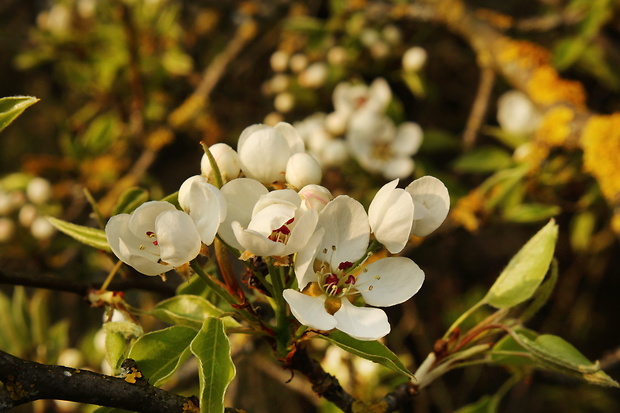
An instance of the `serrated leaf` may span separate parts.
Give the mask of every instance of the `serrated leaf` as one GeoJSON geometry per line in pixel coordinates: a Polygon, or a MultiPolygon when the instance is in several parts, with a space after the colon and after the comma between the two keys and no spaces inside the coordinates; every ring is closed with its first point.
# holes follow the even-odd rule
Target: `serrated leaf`
{"type": "Polygon", "coordinates": [[[78,225],[72,223],[48,216],[47,218],[50,223],[60,231],[70,236],[78,241],[95,248],[107,251],[111,251],[111,250],[106,237],[105,231],[100,229],[78,225]]]}
{"type": "Polygon", "coordinates": [[[522,223],[530,223],[548,219],[559,214],[561,212],[561,208],[556,205],[549,205],[534,203],[529,203],[527,204],[517,204],[507,209],[503,214],[503,218],[508,221],[522,223]]]}
{"type": "Polygon", "coordinates": [[[413,374],[405,367],[397,356],[383,344],[378,341],[364,341],[358,340],[338,330],[334,330],[330,334],[325,336],[321,335],[317,336],[336,345],[344,350],[363,358],[379,364],[393,371],[410,378],[414,378],[413,374]]]}
{"type": "Polygon", "coordinates": [[[592,384],[611,387],[620,387],[618,383],[602,371],[598,362],[593,363],[573,346],[562,338],[554,335],[541,335],[533,340],[519,334],[520,344],[524,346],[543,366],[562,373],[578,377],[592,384]]]}
{"type": "Polygon", "coordinates": [[[124,213],[129,213],[133,212],[136,208],[148,200],[148,192],[144,189],[137,187],[132,187],[123,192],[113,209],[112,215],[116,215],[124,213]]]}
{"type": "MultiPolygon", "coordinates": [[[[179,295],[159,302],[150,313],[155,317],[167,323],[187,326],[199,330],[203,325],[206,318],[211,317],[220,318],[226,313],[218,308],[202,297],[191,295],[179,295]]],[[[238,323],[230,317],[226,317],[225,324],[228,326],[238,326],[238,323]]]]}
{"type": "Polygon", "coordinates": [[[189,346],[197,333],[195,329],[184,326],[174,326],[160,330],[150,332],[140,337],[133,345],[129,353],[128,357],[136,361],[138,367],[143,374],[154,386],[158,386],[165,382],[179,367],[190,356],[189,346]]]}
{"type": "Polygon", "coordinates": [[[213,318],[207,318],[199,332],[190,345],[191,352],[198,358],[199,368],[200,392],[200,413],[217,413],[224,412],[224,397],[225,391],[235,374],[235,367],[232,361],[230,344],[226,336],[223,321],[213,318]]]}
{"type": "Polygon", "coordinates": [[[511,260],[490,289],[485,298],[486,303],[498,309],[510,308],[531,298],[543,280],[552,260],[559,227],[552,220],[529,240],[511,260]]]}
{"type": "Polygon", "coordinates": [[[30,96],[16,96],[12,97],[0,98],[0,132],[4,129],[20,115],[22,114],[25,109],[39,101],[38,98],[30,96]]]}
{"type": "Polygon", "coordinates": [[[489,146],[482,146],[466,153],[460,157],[454,162],[453,167],[456,171],[479,173],[491,172],[508,168],[514,164],[512,157],[506,150],[497,147],[489,146]]]}

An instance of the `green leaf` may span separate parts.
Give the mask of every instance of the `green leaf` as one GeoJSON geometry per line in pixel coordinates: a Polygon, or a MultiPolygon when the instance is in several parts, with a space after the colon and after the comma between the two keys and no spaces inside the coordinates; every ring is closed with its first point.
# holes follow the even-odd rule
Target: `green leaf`
{"type": "Polygon", "coordinates": [[[4,129],[20,115],[22,114],[25,109],[39,101],[39,98],[28,96],[16,96],[12,97],[0,98],[0,132],[4,129]]]}
{"type": "Polygon", "coordinates": [[[119,369],[122,362],[125,359],[128,348],[128,341],[141,335],[142,335],[142,327],[130,322],[118,321],[120,322],[108,322],[103,325],[106,332],[105,345],[106,343],[106,360],[115,372],[119,369]]]}
{"type": "Polygon", "coordinates": [[[570,226],[570,244],[574,251],[585,252],[589,248],[591,244],[590,242],[595,229],[597,217],[592,211],[588,210],[575,215],[571,221],[570,226]]]}
{"type": "Polygon", "coordinates": [[[536,203],[529,203],[527,204],[517,204],[507,209],[503,214],[503,218],[509,221],[521,223],[530,223],[548,219],[559,214],[561,212],[561,208],[556,205],[548,205],[536,203]]]}
{"type": "Polygon", "coordinates": [[[129,353],[128,357],[133,359],[137,363],[138,367],[145,377],[155,386],[159,386],[169,378],[190,355],[189,346],[197,333],[195,329],[184,326],[174,326],[164,329],[148,333],[140,337],[133,345],[129,353]]]}
{"type": "MultiPolygon", "coordinates": [[[[167,323],[188,326],[198,330],[202,327],[206,318],[213,317],[218,318],[223,316],[225,312],[218,308],[202,297],[191,295],[179,295],[159,302],[150,313],[155,317],[167,323]]],[[[239,325],[235,320],[230,317],[226,317],[225,324],[234,327],[239,325]]]]}
{"type": "Polygon", "coordinates": [[[578,60],[585,49],[587,48],[588,44],[583,37],[576,36],[562,39],[555,45],[553,56],[553,62],[554,66],[561,70],[568,68],[578,60]]]}
{"type": "Polygon", "coordinates": [[[378,341],[363,341],[355,339],[344,333],[334,329],[328,336],[319,335],[318,337],[326,340],[336,345],[344,350],[363,358],[379,364],[407,377],[414,378],[413,374],[406,368],[395,354],[384,345],[378,341]]]}
{"type": "Polygon", "coordinates": [[[457,137],[446,131],[438,129],[429,129],[424,131],[424,137],[420,149],[421,152],[430,153],[452,151],[459,150],[461,146],[461,143],[457,137]]]}
{"type": "Polygon", "coordinates": [[[79,225],[48,216],[47,218],[52,225],[60,231],[85,244],[106,251],[111,251],[110,247],[107,240],[106,235],[104,230],[79,225]]]}
{"type": "MultiPolygon", "coordinates": [[[[490,355],[493,362],[501,365],[520,368],[527,367],[532,367],[536,365],[536,361],[534,360],[529,351],[515,340],[512,335],[507,334],[494,345],[490,355]],[[515,354],[502,354],[501,352],[508,353],[517,353],[515,354]]],[[[518,329],[517,333],[533,340],[539,335],[535,332],[527,329],[518,329]]]]}
{"type": "Polygon", "coordinates": [[[481,130],[483,133],[494,138],[503,144],[514,150],[529,140],[527,134],[517,134],[508,132],[501,128],[493,126],[486,125],[481,128],[481,130]]]}
{"type": "Polygon", "coordinates": [[[602,371],[598,362],[593,363],[582,354],[573,346],[560,337],[553,335],[541,335],[533,340],[519,334],[520,344],[524,346],[544,367],[561,372],[565,374],[576,376],[592,384],[611,387],[620,387],[618,383],[602,371]]]}
{"type": "Polygon", "coordinates": [[[557,259],[552,259],[551,268],[549,275],[536,291],[534,295],[534,298],[525,311],[521,314],[520,318],[523,323],[532,317],[546,304],[554,289],[558,279],[558,264],[557,259]]]}
{"type": "Polygon", "coordinates": [[[484,300],[490,305],[499,309],[510,308],[532,297],[544,278],[553,257],[558,231],[557,224],[552,220],[532,237],[510,261],[488,292],[484,300]]]}
{"type": "Polygon", "coordinates": [[[207,318],[198,334],[189,347],[198,360],[199,366],[200,392],[200,413],[215,413],[224,412],[224,397],[225,391],[235,374],[235,367],[232,361],[230,344],[226,335],[223,322],[215,318],[207,318]]]}
{"type": "Polygon", "coordinates": [[[144,189],[136,187],[133,187],[126,190],[120,197],[113,209],[112,215],[116,215],[124,213],[129,213],[133,212],[136,208],[148,200],[148,192],[144,189]]]}
{"type": "Polygon", "coordinates": [[[514,164],[512,157],[506,150],[497,147],[489,146],[482,146],[466,153],[460,157],[454,162],[453,167],[456,171],[463,172],[483,173],[487,172],[491,172],[508,168],[514,164]]]}

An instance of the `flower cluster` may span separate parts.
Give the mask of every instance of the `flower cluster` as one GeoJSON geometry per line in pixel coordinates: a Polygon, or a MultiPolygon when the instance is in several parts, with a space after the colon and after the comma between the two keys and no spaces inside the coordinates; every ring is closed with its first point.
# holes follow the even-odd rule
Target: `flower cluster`
{"type": "Polygon", "coordinates": [[[351,156],[366,170],[372,173],[381,174],[388,179],[405,178],[413,173],[415,166],[412,156],[416,154],[422,142],[423,132],[420,126],[414,122],[405,122],[397,126],[386,113],[388,107],[393,98],[389,84],[382,78],[377,78],[369,86],[359,83],[342,82],[336,86],[333,95],[334,111],[328,114],[318,113],[311,116],[295,125],[308,146],[309,151],[319,162],[322,166],[337,166],[351,156]]]}
{"type": "Polygon", "coordinates": [[[390,329],[386,314],[379,308],[399,304],[413,296],[420,288],[424,279],[424,272],[409,258],[373,255],[382,246],[393,254],[401,252],[412,235],[424,236],[438,228],[448,214],[449,198],[447,189],[438,179],[428,176],[416,180],[403,189],[398,187],[398,178],[378,190],[367,212],[360,202],[343,194],[334,198],[328,189],[320,185],[322,169],[305,150],[305,144],[294,127],[284,122],[275,126],[253,125],[244,130],[239,139],[237,152],[225,144],[214,144],[209,150],[218,168],[214,171],[208,159],[202,161],[202,175],[191,177],[181,185],[178,195],[181,211],[166,201],[147,201],[132,213],[113,216],[106,225],[106,234],[112,250],[121,260],[147,275],[155,275],[184,266],[215,240],[216,235],[251,266],[257,256],[271,269],[285,267],[293,277],[278,283],[281,287],[278,293],[290,307],[291,313],[301,324],[317,330],[338,329],[358,339],[373,340],[384,336],[390,329]],[[216,177],[223,176],[223,185],[218,190],[216,177]]]}

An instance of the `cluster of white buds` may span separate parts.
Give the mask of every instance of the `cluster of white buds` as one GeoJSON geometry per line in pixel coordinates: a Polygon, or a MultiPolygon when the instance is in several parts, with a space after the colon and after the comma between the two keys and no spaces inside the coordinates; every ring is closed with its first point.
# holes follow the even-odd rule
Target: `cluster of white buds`
{"type": "Polygon", "coordinates": [[[0,242],[7,242],[14,237],[18,227],[16,223],[27,229],[34,238],[41,241],[47,240],[55,233],[55,229],[44,216],[50,212],[52,195],[52,187],[49,181],[41,177],[31,177],[21,174],[5,177],[5,182],[9,182],[10,189],[0,187],[0,242]]]}

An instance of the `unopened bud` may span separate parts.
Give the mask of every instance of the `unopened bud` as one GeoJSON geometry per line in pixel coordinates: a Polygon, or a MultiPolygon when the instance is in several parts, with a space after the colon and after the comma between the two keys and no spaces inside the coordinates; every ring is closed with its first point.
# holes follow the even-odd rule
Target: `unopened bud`
{"type": "Polygon", "coordinates": [[[285,71],[288,65],[290,57],[288,53],[284,52],[285,51],[278,50],[271,55],[270,60],[270,65],[272,69],[276,72],[281,72],[285,71]]]}
{"type": "Polygon", "coordinates": [[[426,62],[427,58],[427,54],[426,50],[421,47],[416,46],[408,49],[404,54],[402,60],[402,64],[404,71],[409,72],[416,72],[422,69],[426,62]]]}
{"type": "Polygon", "coordinates": [[[300,152],[292,155],[287,163],[285,176],[288,184],[297,189],[302,188],[307,185],[320,183],[322,176],[321,168],[317,161],[309,154],[304,152],[300,152]]]}
{"type": "Polygon", "coordinates": [[[35,239],[42,240],[46,240],[50,238],[55,232],[55,227],[44,217],[37,217],[32,223],[30,227],[31,234],[35,239]]]}
{"type": "Polygon", "coordinates": [[[328,70],[327,65],[323,62],[315,62],[309,66],[301,73],[299,77],[299,81],[300,85],[309,88],[317,88],[323,86],[328,76],[328,70]]]}
{"type": "Polygon", "coordinates": [[[52,193],[52,189],[50,183],[46,179],[39,177],[34,177],[28,184],[26,190],[26,195],[30,201],[36,204],[42,204],[48,201],[51,197],[52,193]]]}
{"type": "Polygon", "coordinates": [[[302,199],[301,209],[308,210],[313,209],[319,212],[327,205],[327,203],[333,199],[333,196],[330,191],[326,188],[322,186],[314,184],[310,184],[312,185],[307,185],[300,189],[298,193],[302,199]]]}
{"type": "Polygon", "coordinates": [[[10,218],[2,217],[0,220],[0,242],[4,242],[9,241],[12,237],[15,231],[15,226],[14,222],[10,218]]]}
{"type": "MultiPolygon", "coordinates": [[[[209,147],[209,149],[217,164],[224,182],[229,181],[238,177],[241,172],[239,158],[237,152],[228,145],[224,143],[217,143],[209,147]]],[[[201,173],[209,182],[214,182],[214,177],[211,165],[208,157],[205,153],[201,160],[201,173]]]]}

